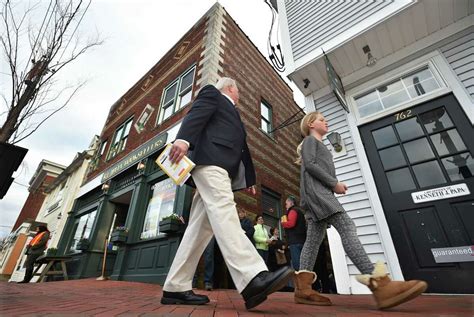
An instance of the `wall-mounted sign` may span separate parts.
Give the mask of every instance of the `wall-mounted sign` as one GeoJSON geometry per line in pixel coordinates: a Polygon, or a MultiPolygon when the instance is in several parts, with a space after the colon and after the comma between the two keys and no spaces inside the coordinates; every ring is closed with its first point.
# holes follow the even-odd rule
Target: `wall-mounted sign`
{"type": "Polygon", "coordinates": [[[431,251],[434,257],[436,263],[464,262],[474,262],[474,246],[458,246],[460,247],[438,248],[432,248],[431,251]]]}
{"type": "Polygon", "coordinates": [[[465,183],[461,183],[463,184],[458,184],[444,187],[436,188],[428,190],[411,193],[412,198],[414,203],[422,203],[431,201],[451,198],[460,196],[469,195],[470,193],[469,189],[465,183]]]}
{"type": "Polygon", "coordinates": [[[345,98],[345,90],[342,84],[341,80],[339,76],[336,72],[333,66],[325,52],[323,50],[325,64],[328,77],[328,80],[331,88],[333,92],[339,101],[342,107],[349,113],[349,109],[345,98]]]}
{"type": "Polygon", "coordinates": [[[168,132],[164,132],[156,136],[128,154],[118,162],[110,167],[110,168],[104,171],[102,179],[102,183],[106,182],[107,180],[111,178],[147,157],[156,152],[166,144],[168,132]]]}

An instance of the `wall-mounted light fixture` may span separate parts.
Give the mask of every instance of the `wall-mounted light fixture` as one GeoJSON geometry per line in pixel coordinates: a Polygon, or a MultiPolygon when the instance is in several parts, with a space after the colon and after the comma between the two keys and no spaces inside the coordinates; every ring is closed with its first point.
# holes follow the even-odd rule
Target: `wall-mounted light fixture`
{"type": "Polygon", "coordinates": [[[308,89],[309,83],[310,85],[310,80],[306,78],[304,79],[303,80],[305,90],[307,87],[308,89]]]}
{"type": "Polygon", "coordinates": [[[144,162],[142,161],[140,161],[137,165],[137,169],[138,171],[142,171],[144,170],[146,166],[144,162]]]}
{"type": "Polygon", "coordinates": [[[105,193],[109,190],[110,186],[109,182],[107,182],[103,184],[101,188],[104,193],[105,193]]]}
{"type": "Polygon", "coordinates": [[[333,157],[337,157],[345,155],[346,153],[345,145],[340,133],[336,132],[333,132],[329,134],[328,133],[327,137],[334,151],[333,152],[333,157]]]}
{"type": "Polygon", "coordinates": [[[377,59],[372,55],[371,50],[368,44],[362,48],[365,55],[366,53],[367,55],[367,61],[366,65],[369,67],[372,67],[376,65],[377,59]]]}

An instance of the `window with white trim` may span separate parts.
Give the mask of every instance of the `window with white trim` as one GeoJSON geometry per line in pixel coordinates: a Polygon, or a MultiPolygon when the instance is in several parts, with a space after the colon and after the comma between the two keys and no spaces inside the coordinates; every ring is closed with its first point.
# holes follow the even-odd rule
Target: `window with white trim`
{"type": "Polygon", "coordinates": [[[185,106],[191,101],[192,97],[193,84],[195,72],[195,66],[185,72],[172,82],[163,92],[160,113],[158,118],[158,124],[164,121],[170,117],[176,112],[185,106]]]}
{"type": "Polygon", "coordinates": [[[273,114],[272,113],[272,109],[270,105],[263,101],[261,101],[261,129],[266,133],[271,135],[271,131],[273,130],[272,118],[273,114]]]}
{"type": "Polygon", "coordinates": [[[437,79],[428,65],[423,68],[390,82],[384,84],[370,91],[364,93],[354,98],[360,118],[367,117],[382,112],[387,109],[392,108],[401,104],[418,98],[425,94],[430,93],[442,87],[442,83],[437,79]]]}
{"type": "Polygon", "coordinates": [[[110,147],[107,159],[109,160],[116,156],[119,153],[124,150],[127,142],[131,126],[132,126],[133,118],[130,118],[123,124],[117,129],[112,140],[113,140],[110,147]]]}

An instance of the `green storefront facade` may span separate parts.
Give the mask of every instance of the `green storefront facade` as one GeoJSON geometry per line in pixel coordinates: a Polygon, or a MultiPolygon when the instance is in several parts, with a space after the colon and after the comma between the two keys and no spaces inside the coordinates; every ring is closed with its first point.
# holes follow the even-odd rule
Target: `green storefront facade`
{"type": "Polygon", "coordinates": [[[129,280],[145,282],[163,283],[182,237],[182,231],[163,233],[159,231],[159,221],[165,216],[175,213],[188,219],[191,202],[192,189],[187,186],[177,187],[162,171],[154,161],[167,143],[168,133],[163,132],[130,153],[121,160],[107,169],[94,184],[92,189],[82,194],[76,199],[73,209],[70,213],[58,248],[60,253],[72,257],[67,263],[68,272],[71,278],[97,277],[101,274],[106,238],[109,242],[118,226],[122,231],[122,236],[126,235],[126,242],[107,244],[106,275],[115,280],[129,280]]]}

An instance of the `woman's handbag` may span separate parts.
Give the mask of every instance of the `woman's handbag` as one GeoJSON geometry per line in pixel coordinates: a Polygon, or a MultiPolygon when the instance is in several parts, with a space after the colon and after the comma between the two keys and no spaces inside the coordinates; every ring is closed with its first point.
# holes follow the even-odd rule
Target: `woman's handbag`
{"type": "Polygon", "coordinates": [[[275,251],[276,257],[276,261],[277,265],[283,265],[287,263],[287,261],[286,257],[284,253],[281,253],[277,251],[275,251]]]}

